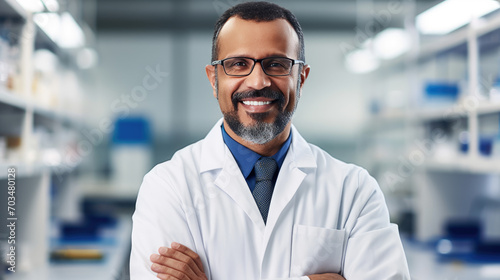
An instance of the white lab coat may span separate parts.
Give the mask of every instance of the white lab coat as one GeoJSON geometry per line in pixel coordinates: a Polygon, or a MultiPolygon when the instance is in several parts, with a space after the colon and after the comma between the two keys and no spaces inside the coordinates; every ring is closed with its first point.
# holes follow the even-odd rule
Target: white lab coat
{"type": "Polygon", "coordinates": [[[391,225],[383,195],[375,180],[362,168],[336,160],[317,147],[306,142],[292,126],[292,142],[279,173],[273,194],[267,222],[265,226],[253,197],[233,156],[222,140],[220,120],[204,139],[177,152],[172,159],[156,166],[145,176],[138,195],[136,210],[133,217],[132,248],[130,266],[132,280],[158,279],[150,269],[151,263],[148,257],[162,246],[169,246],[174,241],[181,243],[198,253],[203,263],[208,279],[219,280],[296,279],[310,279],[304,275],[329,272],[340,273],[348,280],[363,279],[377,280],[392,279],[409,279],[407,263],[396,225],[391,225]]]}

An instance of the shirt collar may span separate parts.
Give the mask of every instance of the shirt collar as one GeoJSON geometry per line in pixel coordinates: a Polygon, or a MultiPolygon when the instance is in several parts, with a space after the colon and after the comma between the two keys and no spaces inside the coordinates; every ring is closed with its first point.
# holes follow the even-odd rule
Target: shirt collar
{"type": "MultiPolygon", "coordinates": [[[[255,164],[262,156],[239,143],[229,136],[225,130],[223,123],[221,127],[223,139],[225,143],[233,155],[244,177],[247,178],[250,174],[253,169],[255,164]]],[[[291,143],[291,131],[289,136],[278,152],[271,156],[277,163],[279,168],[281,167],[284,161],[286,155],[291,143]]]]}

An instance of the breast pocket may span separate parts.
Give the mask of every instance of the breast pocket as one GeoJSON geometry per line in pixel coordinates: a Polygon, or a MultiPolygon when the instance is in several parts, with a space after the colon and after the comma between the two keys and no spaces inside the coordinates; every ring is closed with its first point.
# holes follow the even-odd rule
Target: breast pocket
{"type": "Polygon", "coordinates": [[[344,230],[340,230],[300,225],[295,225],[293,235],[292,248],[291,267],[290,276],[293,277],[322,273],[339,273],[341,269],[342,258],[344,249],[345,237],[346,234],[344,230]]]}

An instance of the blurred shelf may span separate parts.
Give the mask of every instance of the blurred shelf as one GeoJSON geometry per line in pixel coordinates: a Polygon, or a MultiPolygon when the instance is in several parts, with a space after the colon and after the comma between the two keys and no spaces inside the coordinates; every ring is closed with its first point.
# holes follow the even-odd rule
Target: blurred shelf
{"type": "Polygon", "coordinates": [[[48,108],[38,105],[34,105],[33,109],[35,117],[35,118],[40,117],[49,120],[53,122],[60,122],[67,125],[75,127],[81,127],[85,126],[83,121],[81,121],[81,119],[76,116],[69,113],[63,112],[48,108]]]}
{"type": "MultiPolygon", "coordinates": [[[[464,155],[458,155],[454,157],[446,160],[431,158],[426,159],[424,164],[420,166],[428,171],[455,172],[477,174],[488,174],[495,173],[500,174],[500,158],[495,158],[479,157],[475,159],[472,159],[464,155]]],[[[400,166],[405,166],[409,164],[404,157],[400,158],[392,157],[383,157],[379,155],[374,157],[370,164],[379,168],[392,168],[394,169],[400,166]]]]}
{"type": "MultiPolygon", "coordinates": [[[[0,18],[6,18],[11,19],[15,21],[26,21],[31,14],[25,10],[16,0],[0,0],[0,18]]],[[[60,50],[59,46],[38,26],[38,25],[34,25],[36,26],[36,34],[35,43],[37,47],[48,48],[55,52],[60,50]]]]}
{"type": "Polygon", "coordinates": [[[137,197],[137,194],[139,187],[138,185],[136,190],[130,189],[128,190],[123,188],[119,185],[108,178],[100,178],[93,175],[88,175],[84,176],[79,176],[78,183],[81,188],[82,192],[86,197],[90,197],[108,199],[131,200],[135,201],[137,197]]]}
{"type": "Polygon", "coordinates": [[[57,165],[49,165],[39,162],[31,163],[15,162],[11,162],[0,161],[0,180],[4,180],[7,179],[7,172],[8,168],[16,168],[16,179],[28,177],[32,177],[40,175],[44,172],[49,172],[53,174],[59,174],[64,173],[71,172],[76,169],[79,165],[70,167],[63,164],[57,165]]]}
{"type": "Polygon", "coordinates": [[[0,110],[2,107],[7,108],[7,107],[25,111],[29,108],[33,108],[33,112],[35,117],[41,117],[47,120],[55,122],[61,122],[61,123],[76,127],[81,127],[85,125],[78,116],[72,115],[69,113],[59,111],[39,105],[35,104],[35,101],[27,100],[19,95],[6,90],[0,89],[0,110]]]}
{"type": "Polygon", "coordinates": [[[462,157],[458,157],[444,161],[435,159],[430,159],[425,163],[424,168],[430,171],[435,171],[456,172],[478,174],[496,173],[500,173],[500,159],[495,159],[483,157],[479,157],[475,159],[472,159],[464,156],[462,157]]]}
{"type": "Polygon", "coordinates": [[[388,110],[380,112],[380,113],[373,116],[373,122],[376,124],[386,124],[403,122],[408,116],[407,112],[402,110],[403,109],[390,109],[392,110],[388,110]]]}
{"type": "Polygon", "coordinates": [[[477,110],[476,110],[479,115],[492,114],[496,113],[500,113],[500,102],[496,101],[498,102],[494,102],[482,103],[478,105],[477,110]]]}
{"type": "Polygon", "coordinates": [[[31,272],[24,272],[20,271],[6,275],[6,280],[23,280],[27,279],[48,280],[70,280],[106,279],[121,279],[120,275],[123,270],[123,266],[126,265],[130,251],[129,251],[132,222],[130,216],[124,216],[119,219],[117,226],[113,231],[113,242],[95,243],[86,244],[86,246],[99,249],[103,252],[104,258],[102,261],[92,262],[70,262],[50,263],[47,267],[31,272]]]}
{"type": "Polygon", "coordinates": [[[433,121],[448,120],[460,118],[464,118],[468,116],[468,111],[463,108],[463,106],[458,105],[455,105],[444,108],[429,108],[421,109],[414,113],[413,119],[418,122],[426,122],[433,121]]]}
{"type": "Polygon", "coordinates": [[[475,105],[471,106],[464,104],[456,104],[447,108],[437,109],[422,109],[416,113],[416,118],[423,121],[441,120],[448,119],[452,119],[456,118],[467,117],[469,113],[475,112],[479,115],[483,115],[496,113],[500,113],[500,102],[481,101],[475,105]]]}
{"type": "Polygon", "coordinates": [[[41,164],[37,164],[19,163],[14,163],[0,162],[0,180],[7,179],[7,170],[10,168],[15,168],[16,180],[20,178],[26,177],[30,177],[42,174],[42,173],[45,168],[45,166],[41,164]]]}
{"type": "Polygon", "coordinates": [[[374,116],[373,121],[376,124],[391,124],[401,122],[407,120],[411,122],[427,122],[445,120],[450,120],[460,118],[466,118],[471,112],[475,112],[479,115],[483,115],[500,113],[500,102],[480,102],[476,107],[470,108],[465,105],[457,104],[442,108],[425,108],[412,111],[394,110],[386,111],[374,116]]]}
{"type": "Polygon", "coordinates": [[[0,90],[0,105],[8,106],[16,108],[25,110],[27,106],[27,103],[25,99],[18,95],[7,90],[1,89],[0,90]]]}
{"type": "Polygon", "coordinates": [[[374,121],[378,123],[387,124],[406,121],[413,122],[423,122],[439,120],[452,119],[467,116],[467,111],[461,106],[455,105],[451,105],[448,107],[430,108],[424,108],[415,110],[411,110],[405,111],[401,109],[397,110],[393,110],[381,113],[375,116],[374,121]]]}

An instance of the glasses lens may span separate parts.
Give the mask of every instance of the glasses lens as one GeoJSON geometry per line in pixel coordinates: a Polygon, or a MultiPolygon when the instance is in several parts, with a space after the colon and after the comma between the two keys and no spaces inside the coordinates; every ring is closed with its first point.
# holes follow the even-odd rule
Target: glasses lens
{"type": "Polygon", "coordinates": [[[262,61],[262,62],[265,72],[269,75],[288,75],[290,72],[292,65],[293,61],[287,58],[267,58],[262,61]]]}
{"type": "Polygon", "coordinates": [[[250,59],[242,58],[231,58],[224,61],[223,64],[226,74],[231,75],[247,75],[250,73],[254,63],[254,61],[250,59]]]}

